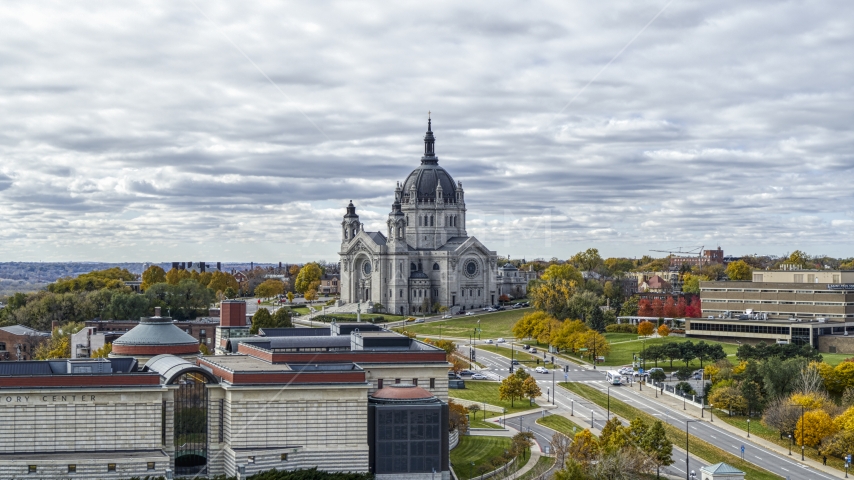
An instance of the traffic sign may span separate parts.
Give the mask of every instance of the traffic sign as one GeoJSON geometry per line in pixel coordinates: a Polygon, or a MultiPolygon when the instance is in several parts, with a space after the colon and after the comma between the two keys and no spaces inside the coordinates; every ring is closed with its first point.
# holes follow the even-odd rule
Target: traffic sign
{"type": "Polygon", "coordinates": [[[743,445],[741,445],[741,452],[744,453],[745,451],[745,446],[743,445]]]}

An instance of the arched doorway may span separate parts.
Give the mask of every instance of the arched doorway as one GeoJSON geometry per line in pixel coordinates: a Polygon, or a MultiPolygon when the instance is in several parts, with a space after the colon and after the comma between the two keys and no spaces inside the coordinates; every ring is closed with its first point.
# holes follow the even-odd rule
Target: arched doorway
{"type": "Polygon", "coordinates": [[[194,370],[180,374],[171,383],[180,386],[175,392],[174,417],[175,472],[178,475],[207,474],[208,442],[208,390],[206,385],[210,381],[206,374],[194,370]]]}

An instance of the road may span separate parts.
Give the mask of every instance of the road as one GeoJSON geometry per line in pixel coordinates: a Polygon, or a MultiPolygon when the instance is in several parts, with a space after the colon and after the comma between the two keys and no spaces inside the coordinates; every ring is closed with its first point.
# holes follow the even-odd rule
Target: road
{"type": "MultiPolygon", "coordinates": [[[[741,445],[745,447],[744,460],[780,476],[792,480],[830,480],[838,478],[797,462],[791,457],[768,450],[744,438],[726,431],[707,421],[693,421],[688,424],[691,434],[732,454],[741,456],[741,445]]],[[[696,420],[694,417],[672,409],[625,386],[611,386],[610,395],[666,422],[684,431],[687,420],[696,420]]],[[[575,422],[582,426],[591,425],[591,413],[595,427],[601,429],[607,417],[606,410],[562,388],[557,387],[556,404],[559,408],[551,412],[571,412],[575,422]]],[[[535,373],[530,366],[524,365],[537,381],[543,391],[555,392],[556,383],[565,380],[584,383],[605,393],[609,390],[602,370],[592,370],[570,363],[566,378],[561,370],[556,375],[535,373]]],[[[509,374],[510,360],[500,355],[478,350],[476,360],[489,367],[490,376],[500,380],[509,374]]],[[[686,476],[686,465],[684,449],[679,453],[674,449],[674,465],[668,467],[670,474],[686,476]]],[[[549,430],[537,431],[534,422],[536,414],[523,417],[522,422],[524,426],[532,426],[536,437],[541,446],[548,444],[548,440],[542,441],[547,435],[550,440],[551,434],[549,430]]],[[[697,471],[706,463],[692,457],[688,463],[688,468],[697,471]]],[[[567,362],[558,362],[559,369],[567,362]]],[[[512,419],[507,422],[514,427],[512,419]]]]}

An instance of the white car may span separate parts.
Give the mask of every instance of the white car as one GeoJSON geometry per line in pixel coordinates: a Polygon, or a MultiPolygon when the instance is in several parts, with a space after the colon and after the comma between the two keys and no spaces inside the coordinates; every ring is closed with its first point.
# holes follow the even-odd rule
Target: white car
{"type": "Polygon", "coordinates": [[[471,311],[467,311],[465,315],[467,316],[471,316],[475,315],[475,313],[471,311]]]}
{"type": "Polygon", "coordinates": [[[633,369],[629,367],[623,367],[618,370],[618,372],[622,375],[632,375],[635,373],[633,369]]]}
{"type": "Polygon", "coordinates": [[[496,341],[496,343],[505,343],[505,339],[503,338],[498,338],[496,341]]]}
{"type": "Polygon", "coordinates": [[[538,373],[546,374],[549,373],[548,369],[542,366],[539,366],[535,368],[535,372],[538,373]]]}
{"type": "Polygon", "coordinates": [[[447,314],[442,316],[443,319],[448,319],[453,318],[452,315],[447,314]]]}
{"type": "Polygon", "coordinates": [[[486,380],[489,378],[484,375],[479,373],[474,373],[471,377],[472,380],[486,380]]]}
{"type": "Polygon", "coordinates": [[[484,342],[488,344],[493,344],[493,341],[490,339],[488,339],[484,342]]]}

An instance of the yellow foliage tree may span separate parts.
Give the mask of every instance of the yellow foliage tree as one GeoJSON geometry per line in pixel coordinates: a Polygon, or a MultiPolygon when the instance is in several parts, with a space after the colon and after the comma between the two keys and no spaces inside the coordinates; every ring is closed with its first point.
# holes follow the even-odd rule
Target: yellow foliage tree
{"type": "Polygon", "coordinates": [[[256,297],[263,298],[267,298],[274,297],[283,293],[284,291],[284,284],[280,280],[274,279],[268,279],[255,287],[254,293],[256,297]]]}
{"type": "Polygon", "coordinates": [[[164,283],[167,281],[166,276],[166,272],[159,266],[155,265],[151,265],[142,273],[142,282],[140,287],[143,292],[151,286],[158,283],[164,283]]]}
{"type": "Polygon", "coordinates": [[[546,319],[550,317],[545,313],[541,311],[535,311],[524,315],[512,326],[512,331],[516,339],[533,338],[540,322],[546,321],[546,319]]]}
{"type": "Polygon", "coordinates": [[[304,298],[308,301],[312,301],[317,300],[318,296],[318,289],[320,285],[320,280],[316,280],[311,282],[308,288],[304,294],[304,298]]]}
{"type": "Polygon", "coordinates": [[[106,343],[104,346],[92,352],[91,357],[94,358],[107,358],[112,350],[112,343],[106,343]]]}
{"type": "Polygon", "coordinates": [[[538,397],[542,394],[541,390],[536,381],[533,377],[529,376],[523,382],[522,388],[524,397],[528,397],[530,401],[538,397]]]}
{"type": "Polygon", "coordinates": [[[792,394],[789,400],[791,403],[805,407],[807,411],[823,408],[829,399],[825,396],[814,392],[808,393],[798,393],[792,394]]]}
{"type": "Polygon", "coordinates": [[[216,292],[221,291],[225,292],[229,288],[235,291],[239,290],[239,285],[237,281],[230,273],[220,271],[216,271],[211,274],[210,279],[206,286],[216,292]]]}
{"type": "Polygon", "coordinates": [[[730,411],[731,414],[733,410],[739,411],[743,411],[747,409],[747,402],[736,387],[729,386],[724,387],[716,387],[709,397],[709,403],[720,409],[725,409],[730,411]]]}
{"type": "Polygon", "coordinates": [[[839,430],[845,430],[854,431],[854,406],[850,407],[837,417],[833,421],[835,427],[839,430]]]}
{"type": "Polygon", "coordinates": [[[668,337],[670,333],[670,329],[666,324],[662,324],[658,329],[658,335],[662,337],[668,337]]]}
{"type": "Polygon", "coordinates": [[[522,398],[524,395],[524,390],[523,381],[516,375],[510,375],[502,381],[499,387],[499,399],[504,400],[511,399],[511,407],[514,406],[514,402],[516,398],[522,398]]]}
{"type": "Polygon", "coordinates": [[[581,320],[567,320],[562,323],[560,330],[557,333],[552,335],[552,344],[558,348],[575,352],[581,336],[590,329],[581,320]]]}
{"type": "Polygon", "coordinates": [[[834,368],[834,382],[833,387],[836,392],[841,392],[850,387],[854,387],[854,362],[843,361],[834,368]]]}
{"type": "Polygon", "coordinates": [[[192,277],[191,273],[189,271],[180,269],[172,268],[166,274],[166,282],[172,285],[177,285],[180,281],[184,279],[188,279],[192,277]]]}
{"type": "Polygon", "coordinates": [[[748,281],[752,279],[753,270],[751,266],[742,260],[729,263],[726,269],[726,273],[730,280],[739,281],[748,281]]]}
{"type": "Polygon", "coordinates": [[[814,362],[818,371],[828,392],[835,393],[841,393],[842,389],[839,388],[839,382],[834,367],[824,362],[814,362]]]}
{"type": "Polygon", "coordinates": [[[651,322],[647,321],[643,321],[638,324],[638,335],[643,336],[648,336],[653,334],[655,327],[651,322]]]}
{"type": "Polygon", "coordinates": [[[300,269],[294,284],[296,291],[304,294],[311,288],[311,284],[315,281],[319,281],[322,275],[322,269],[315,263],[308,263],[300,269]]]}
{"type": "Polygon", "coordinates": [[[746,361],[741,361],[739,364],[734,367],[733,367],[732,371],[733,375],[739,375],[745,371],[748,364],[746,361]]]}
{"type": "Polygon", "coordinates": [[[589,330],[580,336],[577,344],[577,348],[588,348],[587,352],[593,361],[593,355],[600,356],[606,356],[610,351],[610,343],[603,335],[595,331],[589,330]]]}
{"type": "Polygon", "coordinates": [[[835,433],[836,429],[833,421],[828,413],[823,410],[814,410],[804,413],[801,419],[799,419],[795,429],[795,440],[798,445],[804,445],[814,447],[820,444],[821,440],[835,433]]]}
{"type": "Polygon", "coordinates": [[[53,329],[51,336],[47,341],[41,343],[37,348],[35,352],[35,358],[39,360],[71,358],[71,349],[70,336],[83,328],[84,324],[80,322],[78,323],[69,323],[60,327],[53,329]]]}
{"type": "Polygon", "coordinates": [[[594,461],[598,457],[599,449],[599,444],[597,440],[588,429],[585,429],[575,435],[568,451],[569,456],[573,459],[584,464],[588,464],[594,461]]]}

